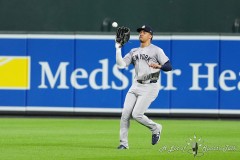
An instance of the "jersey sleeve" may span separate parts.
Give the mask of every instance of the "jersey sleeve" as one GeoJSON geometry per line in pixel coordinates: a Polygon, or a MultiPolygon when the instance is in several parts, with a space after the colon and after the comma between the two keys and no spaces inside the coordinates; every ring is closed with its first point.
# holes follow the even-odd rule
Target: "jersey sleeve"
{"type": "Polygon", "coordinates": [[[132,63],[132,53],[133,55],[132,49],[130,52],[125,55],[123,59],[126,64],[126,68],[127,67],[132,63]]]}
{"type": "Polygon", "coordinates": [[[169,59],[161,48],[158,48],[157,51],[157,58],[158,62],[162,65],[166,63],[169,59]]]}

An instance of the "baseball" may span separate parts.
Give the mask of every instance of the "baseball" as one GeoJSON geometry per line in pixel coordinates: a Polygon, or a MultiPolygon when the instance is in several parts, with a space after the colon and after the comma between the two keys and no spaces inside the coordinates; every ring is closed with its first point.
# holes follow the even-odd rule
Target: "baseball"
{"type": "Polygon", "coordinates": [[[118,27],[118,23],[117,22],[113,22],[112,24],[112,28],[113,26],[114,28],[118,27]]]}

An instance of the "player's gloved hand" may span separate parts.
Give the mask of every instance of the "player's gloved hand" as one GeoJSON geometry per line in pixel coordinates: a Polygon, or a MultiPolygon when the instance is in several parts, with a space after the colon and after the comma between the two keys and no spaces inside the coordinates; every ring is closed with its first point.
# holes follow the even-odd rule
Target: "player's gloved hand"
{"type": "Polygon", "coordinates": [[[130,37],[130,29],[127,27],[121,26],[123,27],[119,27],[116,31],[116,37],[115,42],[119,44],[121,45],[119,46],[122,46],[129,41],[130,37]]]}

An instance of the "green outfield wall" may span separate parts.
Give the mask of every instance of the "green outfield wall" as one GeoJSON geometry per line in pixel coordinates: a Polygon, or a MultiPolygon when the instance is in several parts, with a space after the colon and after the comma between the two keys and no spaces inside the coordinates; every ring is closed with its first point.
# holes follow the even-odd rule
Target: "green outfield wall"
{"type": "Polygon", "coordinates": [[[190,32],[227,33],[236,32],[233,28],[233,26],[235,19],[240,18],[240,0],[201,0],[197,1],[193,0],[120,0],[122,1],[114,0],[0,0],[0,31],[68,31],[93,32],[110,31],[114,30],[109,25],[113,21],[117,21],[120,25],[124,25],[129,27],[133,30],[139,26],[146,24],[150,25],[158,32],[190,32]]]}

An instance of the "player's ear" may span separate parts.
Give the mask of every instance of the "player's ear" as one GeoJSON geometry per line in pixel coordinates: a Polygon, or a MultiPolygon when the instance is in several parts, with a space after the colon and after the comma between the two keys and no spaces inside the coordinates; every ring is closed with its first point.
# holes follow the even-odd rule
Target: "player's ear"
{"type": "Polygon", "coordinates": [[[150,38],[152,41],[153,36],[154,35],[150,34],[150,38]]]}

